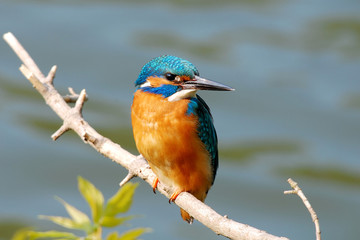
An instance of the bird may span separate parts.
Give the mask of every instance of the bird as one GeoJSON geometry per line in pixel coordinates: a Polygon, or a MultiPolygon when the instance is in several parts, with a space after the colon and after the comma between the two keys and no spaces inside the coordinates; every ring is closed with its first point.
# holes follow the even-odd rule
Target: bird
{"type": "MultiPolygon", "coordinates": [[[[168,202],[175,201],[180,192],[189,192],[203,203],[211,186],[213,185],[218,167],[218,141],[210,109],[204,100],[197,94],[197,90],[231,91],[235,89],[223,84],[200,77],[197,68],[190,62],[179,57],[168,55],[162,55],[151,60],[143,66],[135,83],[135,91],[131,108],[131,119],[134,138],[138,151],[147,161],[156,176],[152,184],[154,194],[159,181],[172,189],[173,193],[168,202]]],[[[190,224],[193,222],[193,217],[184,210],[180,209],[181,217],[190,224]]]]}

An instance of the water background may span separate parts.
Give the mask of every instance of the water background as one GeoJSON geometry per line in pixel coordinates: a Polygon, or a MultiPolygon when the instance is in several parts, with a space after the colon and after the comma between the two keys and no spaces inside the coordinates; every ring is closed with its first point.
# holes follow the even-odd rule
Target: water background
{"type": "MultiPolygon", "coordinates": [[[[360,207],[360,2],[355,0],[287,1],[283,0],[169,1],[55,1],[1,0],[0,5],[0,34],[13,31],[46,75],[53,64],[59,65],[54,86],[63,94],[67,94],[67,87],[72,87],[78,92],[85,87],[89,96],[83,112],[86,120],[97,130],[133,153],[137,153],[132,136],[130,120],[130,108],[135,81],[142,65],[152,58],[162,54],[173,54],[191,61],[199,69],[201,76],[235,87],[235,92],[199,92],[212,109],[220,144],[220,166],[215,184],[210,191],[206,202],[218,212],[231,218],[274,234],[295,240],[314,239],[314,226],[308,213],[297,196],[284,196],[282,192],[289,189],[286,179],[290,177],[298,181],[318,214],[324,239],[358,239],[360,235],[359,221],[360,207]]],[[[14,230],[23,226],[34,226],[40,229],[53,229],[53,225],[37,219],[37,215],[65,215],[65,211],[53,196],[59,196],[89,214],[88,208],[77,191],[76,177],[80,175],[90,180],[109,197],[117,190],[118,184],[126,174],[123,168],[101,156],[70,131],[54,143],[50,137],[62,123],[18,70],[20,61],[1,38],[0,49],[0,239],[8,239],[14,230]]],[[[178,207],[168,204],[165,197],[153,194],[150,186],[135,178],[140,183],[130,214],[141,215],[128,226],[120,228],[120,232],[132,227],[151,227],[154,232],[144,235],[142,239],[222,239],[197,222],[190,227],[180,219],[178,207]]]]}

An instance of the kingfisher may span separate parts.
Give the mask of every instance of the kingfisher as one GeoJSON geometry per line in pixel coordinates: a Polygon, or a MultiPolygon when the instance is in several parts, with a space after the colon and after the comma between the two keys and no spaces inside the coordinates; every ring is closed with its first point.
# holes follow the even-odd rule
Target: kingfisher
{"type": "MultiPolygon", "coordinates": [[[[197,68],[188,61],[175,56],[165,55],[153,59],[144,65],[135,83],[136,88],[131,109],[131,117],[134,137],[137,149],[148,162],[156,177],[152,185],[154,193],[159,181],[172,189],[173,193],[168,202],[174,201],[181,192],[189,192],[203,203],[210,188],[214,182],[218,166],[218,141],[210,109],[203,99],[197,94],[197,90],[207,90],[230,91],[235,90],[223,84],[200,77],[197,68]]],[[[190,224],[194,219],[185,210],[180,209],[182,218],[190,224]]]]}

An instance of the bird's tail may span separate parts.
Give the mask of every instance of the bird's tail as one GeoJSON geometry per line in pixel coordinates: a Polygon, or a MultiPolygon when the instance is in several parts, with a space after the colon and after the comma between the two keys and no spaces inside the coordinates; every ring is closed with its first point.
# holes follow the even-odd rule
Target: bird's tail
{"type": "Polygon", "coordinates": [[[181,217],[190,224],[192,224],[193,220],[193,217],[189,215],[190,214],[185,211],[186,210],[180,209],[181,217]]]}

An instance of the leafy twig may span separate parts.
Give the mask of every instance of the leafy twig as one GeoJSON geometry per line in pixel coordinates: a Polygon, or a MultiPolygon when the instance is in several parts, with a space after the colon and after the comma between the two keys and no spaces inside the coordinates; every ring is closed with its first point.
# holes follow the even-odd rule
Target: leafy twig
{"type": "MultiPolygon", "coordinates": [[[[31,240],[43,238],[56,240],[58,239],[79,240],[84,239],[103,240],[102,231],[103,227],[111,228],[122,224],[129,220],[133,219],[133,216],[120,217],[117,215],[126,213],[131,206],[133,197],[137,184],[128,183],[118,190],[118,192],[111,198],[110,198],[105,205],[103,195],[92,183],[79,176],[78,181],[79,190],[82,195],[89,205],[92,213],[92,218],[90,219],[86,214],[59,198],[57,198],[64,206],[70,217],[50,216],[38,216],[42,219],[45,219],[51,221],[56,224],[68,229],[72,229],[84,231],[86,235],[85,237],[79,236],[69,232],[57,231],[46,231],[44,232],[28,230],[24,232],[19,233],[23,235],[18,239],[27,239],[31,240]]],[[[117,232],[113,232],[107,236],[107,240],[133,240],[144,233],[152,230],[148,228],[136,228],[128,231],[119,236],[117,232]]]]}

